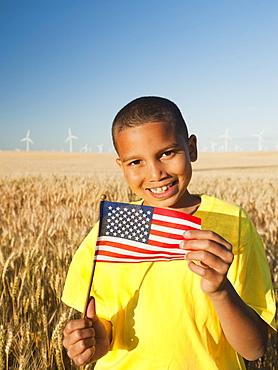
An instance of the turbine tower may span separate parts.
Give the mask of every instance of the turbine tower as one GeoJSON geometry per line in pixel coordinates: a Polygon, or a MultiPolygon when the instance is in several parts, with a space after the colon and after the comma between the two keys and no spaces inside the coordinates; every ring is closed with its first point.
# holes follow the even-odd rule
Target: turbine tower
{"type": "Polygon", "coordinates": [[[73,148],[72,144],[72,140],[74,139],[78,139],[78,137],[77,137],[73,135],[72,136],[71,130],[69,127],[68,131],[69,135],[65,142],[68,142],[69,140],[69,150],[71,153],[73,148]]]}
{"type": "Polygon", "coordinates": [[[80,151],[83,152],[87,153],[88,151],[88,144],[85,144],[81,149],[80,147],[80,151]]]}
{"type": "Polygon", "coordinates": [[[258,138],[258,150],[261,151],[263,150],[263,138],[262,136],[265,130],[263,130],[258,134],[254,134],[251,136],[256,137],[258,138]]]}
{"type": "Polygon", "coordinates": [[[212,141],[211,142],[211,151],[214,152],[215,152],[215,148],[217,144],[218,143],[216,143],[212,141]]]}
{"type": "Polygon", "coordinates": [[[19,141],[23,142],[26,141],[26,151],[29,151],[29,143],[35,144],[34,143],[30,137],[30,130],[28,130],[25,138],[23,138],[19,141]]]}
{"type": "Polygon", "coordinates": [[[97,146],[99,150],[99,153],[102,153],[103,151],[103,145],[105,144],[101,144],[97,145],[97,146]]]}
{"type": "Polygon", "coordinates": [[[231,138],[228,134],[229,129],[227,127],[226,130],[224,134],[219,136],[219,138],[224,138],[224,151],[227,152],[228,152],[228,140],[231,140],[231,138]]]}

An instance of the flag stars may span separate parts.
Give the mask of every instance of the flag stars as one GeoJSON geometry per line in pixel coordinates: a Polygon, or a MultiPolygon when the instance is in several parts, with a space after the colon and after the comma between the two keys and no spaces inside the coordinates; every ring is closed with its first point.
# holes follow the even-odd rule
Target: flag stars
{"type": "Polygon", "coordinates": [[[103,216],[104,223],[102,226],[102,235],[108,235],[120,238],[125,238],[131,240],[138,241],[144,243],[148,242],[149,229],[150,230],[151,217],[148,217],[153,213],[149,210],[146,210],[145,207],[140,208],[140,206],[126,205],[123,207],[117,204],[116,206],[109,205],[104,213],[104,218],[103,216]]]}

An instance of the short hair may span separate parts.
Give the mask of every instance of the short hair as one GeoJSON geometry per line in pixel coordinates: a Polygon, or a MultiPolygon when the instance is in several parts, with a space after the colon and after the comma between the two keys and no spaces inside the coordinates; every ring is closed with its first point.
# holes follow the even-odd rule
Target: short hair
{"type": "Polygon", "coordinates": [[[187,139],[188,137],[188,131],[186,123],[179,109],[176,104],[166,98],[151,96],[146,96],[135,99],[126,105],[118,112],[113,121],[112,126],[112,137],[114,146],[116,150],[116,134],[128,128],[153,122],[165,122],[175,129],[176,131],[187,139]]]}

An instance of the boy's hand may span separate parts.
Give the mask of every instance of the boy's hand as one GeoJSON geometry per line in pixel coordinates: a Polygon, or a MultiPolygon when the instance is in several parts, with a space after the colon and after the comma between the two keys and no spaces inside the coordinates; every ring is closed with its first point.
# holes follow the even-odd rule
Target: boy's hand
{"type": "Polygon", "coordinates": [[[78,367],[97,360],[102,357],[108,352],[110,340],[107,328],[106,326],[109,325],[108,320],[106,325],[97,317],[95,310],[95,302],[92,296],[87,308],[86,317],[82,319],[69,321],[65,327],[63,344],[67,351],[68,355],[78,367]]]}
{"type": "Polygon", "coordinates": [[[226,275],[233,260],[232,247],[227,241],[217,234],[211,231],[201,230],[190,230],[184,232],[184,237],[191,240],[185,240],[180,243],[180,249],[194,249],[186,254],[185,259],[189,261],[188,263],[190,270],[202,277],[201,282],[201,287],[204,293],[211,296],[223,289],[226,281],[226,275]]]}

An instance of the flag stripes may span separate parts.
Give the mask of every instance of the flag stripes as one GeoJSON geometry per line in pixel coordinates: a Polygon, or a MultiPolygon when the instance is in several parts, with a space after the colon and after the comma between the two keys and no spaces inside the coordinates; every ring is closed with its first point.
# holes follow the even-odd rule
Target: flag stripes
{"type": "Polygon", "coordinates": [[[95,260],[101,262],[121,262],[128,263],[133,262],[156,261],[167,261],[184,259],[186,251],[180,249],[179,244],[183,237],[184,230],[201,228],[201,219],[181,212],[168,209],[139,205],[104,201],[103,201],[102,200],[101,205],[100,230],[96,248],[95,260]]]}

